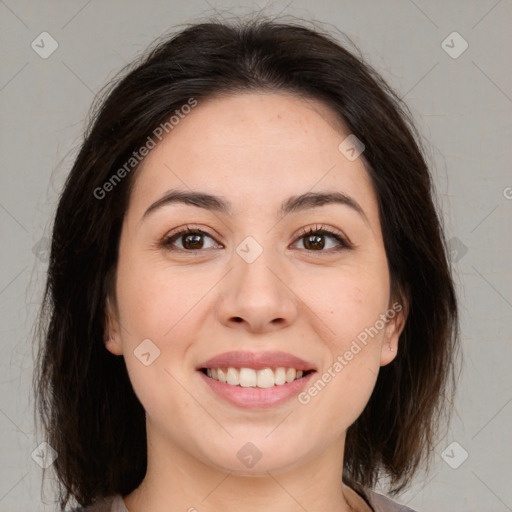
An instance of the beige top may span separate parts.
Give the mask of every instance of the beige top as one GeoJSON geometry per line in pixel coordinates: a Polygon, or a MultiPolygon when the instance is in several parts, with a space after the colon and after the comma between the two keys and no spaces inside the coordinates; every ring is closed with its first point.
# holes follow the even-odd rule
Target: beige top
{"type": "MultiPolygon", "coordinates": [[[[374,492],[370,490],[366,490],[365,492],[369,500],[369,504],[373,508],[374,512],[416,512],[406,506],[400,504],[380,494],[374,492]]],[[[94,504],[84,508],[75,509],[75,512],[129,512],[120,494],[118,494],[100,500],[94,504]]]]}

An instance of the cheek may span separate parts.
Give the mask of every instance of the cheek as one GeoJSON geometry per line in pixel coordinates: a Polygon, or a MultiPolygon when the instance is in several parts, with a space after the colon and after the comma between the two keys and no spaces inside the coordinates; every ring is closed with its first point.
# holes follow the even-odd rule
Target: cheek
{"type": "Polygon", "coordinates": [[[198,301],[200,292],[192,276],[187,280],[175,274],[173,280],[167,279],[165,272],[161,272],[150,262],[142,258],[138,260],[134,256],[119,260],[116,292],[118,297],[120,325],[124,359],[134,390],[147,411],[151,409],[161,394],[165,400],[166,390],[176,392],[176,382],[172,377],[176,372],[176,368],[168,362],[183,361],[187,348],[188,338],[183,330],[186,326],[187,315],[198,301]]]}
{"type": "MultiPolygon", "coordinates": [[[[388,308],[389,296],[389,281],[386,267],[375,265],[360,265],[342,269],[338,272],[333,272],[323,281],[321,286],[308,286],[309,299],[310,303],[315,305],[317,311],[331,328],[332,341],[341,351],[349,341],[356,338],[359,334],[375,325],[381,314],[385,314],[388,308]]],[[[384,331],[380,321],[377,326],[379,331],[384,331]]]]}
{"type": "Polygon", "coordinates": [[[326,296],[323,303],[324,311],[328,311],[328,336],[324,336],[323,341],[328,356],[324,360],[322,370],[299,397],[300,403],[314,408],[318,424],[324,427],[314,428],[316,436],[326,435],[322,430],[326,425],[332,425],[333,434],[346,430],[361,414],[369,400],[375,385],[380,366],[381,344],[384,334],[383,326],[379,323],[379,314],[385,314],[387,303],[385,293],[376,293],[372,287],[366,288],[361,286],[361,281],[341,280],[337,283],[331,283],[332,290],[331,301],[326,296]],[[338,292],[340,284],[345,286],[343,294],[338,292]]]}
{"type": "Polygon", "coordinates": [[[152,338],[159,339],[171,337],[182,321],[192,310],[207,290],[207,286],[198,273],[190,272],[183,273],[178,269],[173,269],[171,274],[168,268],[161,268],[161,262],[157,264],[141,258],[139,263],[129,264],[120,262],[119,267],[117,292],[120,306],[120,315],[127,332],[138,338],[152,338]]]}
{"type": "Polygon", "coordinates": [[[123,353],[130,380],[136,394],[149,416],[157,418],[164,411],[183,421],[194,404],[180,384],[186,382],[191,368],[187,366],[187,352],[191,345],[190,326],[187,313],[194,311],[193,306],[199,299],[189,291],[183,292],[176,288],[157,280],[146,279],[140,290],[125,296],[124,307],[120,312],[126,323],[126,329],[123,335],[123,353]],[[172,407],[177,403],[181,403],[179,408],[172,407]]]}
{"type": "Polygon", "coordinates": [[[387,267],[374,261],[372,265],[361,265],[345,268],[343,272],[333,273],[323,281],[323,286],[309,287],[309,303],[328,326],[323,339],[329,354],[329,359],[324,361],[324,372],[318,376],[319,381],[311,391],[312,395],[321,395],[320,402],[327,401],[325,409],[328,415],[340,414],[350,423],[354,421],[364,408],[373,390],[380,366],[381,346],[385,333],[385,325],[379,315],[385,315],[388,308],[389,286],[387,267]],[[328,388],[324,394],[323,388],[328,388]]]}
{"type": "Polygon", "coordinates": [[[389,291],[389,282],[386,259],[344,268],[338,272],[331,273],[328,279],[318,280],[316,286],[308,288],[309,304],[314,304],[314,311],[320,316],[324,325],[328,325],[329,329],[322,329],[324,342],[329,354],[329,359],[324,361],[325,372],[319,376],[322,382],[327,384],[333,393],[340,393],[347,406],[353,404],[349,409],[354,410],[362,409],[372,391],[380,366],[381,346],[385,333],[385,324],[380,317],[388,311],[389,291]]]}

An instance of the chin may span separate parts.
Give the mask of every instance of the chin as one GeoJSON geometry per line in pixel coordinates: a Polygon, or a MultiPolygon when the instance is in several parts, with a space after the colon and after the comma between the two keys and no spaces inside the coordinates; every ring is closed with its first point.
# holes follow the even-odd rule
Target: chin
{"type": "MultiPolygon", "coordinates": [[[[270,446],[267,439],[267,447],[262,446],[256,442],[246,441],[240,443],[236,443],[236,447],[231,447],[227,448],[221,453],[217,453],[215,458],[211,452],[207,454],[209,459],[209,464],[214,467],[223,471],[231,473],[238,476],[251,477],[268,477],[268,472],[277,474],[284,471],[288,471],[298,464],[300,455],[297,449],[290,445],[286,445],[286,453],[278,452],[276,446],[270,446]]],[[[279,447],[284,448],[281,442],[279,447]]],[[[299,448],[304,449],[304,445],[299,448]]]]}

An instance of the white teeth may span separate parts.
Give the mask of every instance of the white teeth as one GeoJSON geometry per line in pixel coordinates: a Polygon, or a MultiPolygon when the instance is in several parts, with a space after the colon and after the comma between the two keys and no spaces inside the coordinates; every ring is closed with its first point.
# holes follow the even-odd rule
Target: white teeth
{"type": "Polygon", "coordinates": [[[207,375],[215,380],[235,386],[247,387],[270,388],[276,385],[282,385],[303,377],[303,370],[297,370],[293,368],[278,367],[274,369],[270,368],[266,368],[257,370],[250,368],[236,368],[230,367],[228,368],[208,368],[206,371],[207,375]]]}
{"type": "Polygon", "coordinates": [[[253,387],[257,385],[257,377],[255,369],[245,368],[241,368],[239,371],[239,382],[240,386],[245,387],[253,387]]]}
{"type": "Polygon", "coordinates": [[[286,371],[286,382],[292,382],[296,377],[296,370],[293,368],[288,368],[286,371]]]}
{"type": "Polygon", "coordinates": [[[227,383],[231,385],[239,385],[240,381],[239,380],[239,371],[231,367],[227,369],[227,383]]]}
{"type": "Polygon", "coordinates": [[[274,386],[275,382],[274,372],[269,368],[258,370],[257,375],[257,387],[262,388],[269,388],[274,386]]]}
{"type": "Polygon", "coordinates": [[[278,367],[275,372],[275,384],[277,385],[281,385],[285,384],[286,380],[286,369],[283,367],[278,367]]]}

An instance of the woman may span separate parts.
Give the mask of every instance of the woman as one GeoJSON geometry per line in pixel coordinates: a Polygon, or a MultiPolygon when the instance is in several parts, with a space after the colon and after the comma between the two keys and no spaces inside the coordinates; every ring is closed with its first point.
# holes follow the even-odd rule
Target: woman
{"type": "Polygon", "coordinates": [[[60,507],[74,500],[87,511],[262,510],[383,511],[410,510],[372,490],[380,478],[387,478],[392,497],[407,487],[418,468],[428,463],[453,386],[457,331],[457,305],[442,228],[434,203],[431,179],[414,126],[399,99],[375,71],[329,36],[300,25],[253,19],[245,23],[198,23],[159,43],[111,89],[97,111],[62,193],[55,219],[42,327],[43,337],[34,384],[49,444],[59,453],[54,465],[60,484],[60,507]]]}

